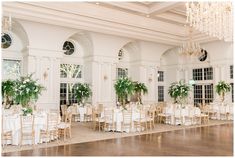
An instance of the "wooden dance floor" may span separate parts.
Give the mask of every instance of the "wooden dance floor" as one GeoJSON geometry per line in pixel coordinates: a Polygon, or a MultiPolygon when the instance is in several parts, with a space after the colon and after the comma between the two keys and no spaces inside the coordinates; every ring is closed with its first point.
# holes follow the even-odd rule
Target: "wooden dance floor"
{"type": "Polygon", "coordinates": [[[179,130],[172,131],[159,133],[148,134],[115,139],[110,139],[106,140],[75,144],[53,147],[30,150],[1,154],[4,156],[138,156],[136,155],[143,156],[195,156],[233,156],[233,125],[231,122],[230,124],[202,127],[179,130]]]}

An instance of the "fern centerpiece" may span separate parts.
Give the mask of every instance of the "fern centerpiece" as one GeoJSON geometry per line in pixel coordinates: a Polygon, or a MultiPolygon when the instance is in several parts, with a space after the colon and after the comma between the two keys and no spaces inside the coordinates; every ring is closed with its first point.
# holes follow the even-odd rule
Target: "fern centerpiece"
{"type": "Polygon", "coordinates": [[[129,96],[133,94],[134,92],[134,85],[133,83],[129,78],[125,77],[123,78],[119,78],[116,82],[114,86],[116,93],[118,97],[118,101],[121,102],[122,107],[125,108],[126,101],[128,97],[129,96]]]}
{"type": "Polygon", "coordinates": [[[179,103],[182,105],[185,100],[188,96],[190,91],[190,86],[183,81],[181,80],[182,81],[172,83],[169,88],[168,90],[168,94],[174,99],[174,103],[180,102],[179,103]]]}
{"type": "Polygon", "coordinates": [[[218,82],[218,84],[216,86],[216,92],[219,93],[217,94],[221,96],[221,100],[223,103],[224,99],[225,93],[229,92],[231,89],[231,88],[230,84],[225,82],[226,81],[222,81],[218,82]]]}
{"type": "Polygon", "coordinates": [[[41,94],[42,90],[46,89],[40,84],[36,82],[38,81],[32,79],[32,73],[31,75],[20,77],[20,79],[16,80],[16,86],[15,101],[20,104],[23,106],[21,107],[29,107],[30,102],[36,102],[41,94]]]}
{"type": "Polygon", "coordinates": [[[15,94],[16,82],[14,80],[8,79],[9,80],[2,81],[2,97],[4,101],[5,106],[6,105],[10,105],[13,101],[15,94]]]}
{"type": "Polygon", "coordinates": [[[83,83],[78,83],[78,84],[75,90],[75,95],[79,104],[82,104],[84,106],[85,101],[92,95],[92,92],[89,86],[90,85],[86,83],[82,84],[83,83]]]}
{"type": "Polygon", "coordinates": [[[142,104],[142,100],[141,95],[144,94],[148,93],[148,90],[145,84],[143,83],[136,82],[135,84],[134,82],[134,91],[137,96],[138,103],[142,104]]]}

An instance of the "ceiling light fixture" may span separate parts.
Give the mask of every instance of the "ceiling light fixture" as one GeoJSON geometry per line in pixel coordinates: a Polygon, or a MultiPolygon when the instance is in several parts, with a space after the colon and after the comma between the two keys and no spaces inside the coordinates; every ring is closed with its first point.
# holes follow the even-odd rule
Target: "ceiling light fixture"
{"type": "Polygon", "coordinates": [[[187,22],[188,24],[201,32],[205,33],[210,36],[219,38],[221,40],[228,41],[232,41],[233,31],[233,19],[232,2],[230,1],[224,1],[222,2],[196,2],[186,3],[186,10],[187,22]]]}

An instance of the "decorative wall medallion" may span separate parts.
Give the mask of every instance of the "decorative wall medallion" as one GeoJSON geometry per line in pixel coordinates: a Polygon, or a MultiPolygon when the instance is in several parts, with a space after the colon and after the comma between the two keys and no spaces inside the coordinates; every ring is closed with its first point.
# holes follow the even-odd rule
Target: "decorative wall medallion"
{"type": "Polygon", "coordinates": [[[199,61],[203,62],[204,61],[207,59],[208,54],[206,50],[202,49],[201,50],[202,55],[198,57],[199,61]]]}
{"type": "Polygon", "coordinates": [[[64,54],[68,55],[72,55],[74,52],[74,46],[72,42],[68,41],[66,41],[63,46],[63,50],[65,50],[64,54]]]}
{"type": "Polygon", "coordinates": [[[0,34],[3,36],[1,36],[2,40],[1,47],[5,49],[11,46],[12,42],[12,40],[9,34],[4,33],[0,34]]]}

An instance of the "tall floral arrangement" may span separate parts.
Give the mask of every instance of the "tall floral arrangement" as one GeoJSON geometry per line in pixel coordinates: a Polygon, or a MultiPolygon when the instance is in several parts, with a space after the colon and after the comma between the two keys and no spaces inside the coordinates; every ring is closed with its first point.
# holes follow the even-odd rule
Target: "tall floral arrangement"
{"type": "Polygon", "coordinates": [[[10,105],[13,101],[15,94],[15,90],[16,82],[14,80],[8,79],[9,80],[2,81],[2,97],[4,101],[5,105],[10,105]]]}
{"type": "Polygon", "coordinates": [[[125,108],[126,101],[129,95],[132,95],[134,92],[134,85],[132,81],[128,78],[126,77],[122,77],[124,78],[119,78],[114,85],[115,90],[118,97],[118,99],[121,103],[124,108],[125,108]]]}
{"type": "Polygon", "coordinates": [[[38,83],[37,84],[37,80],[33,80],[32,77],[32,73],[31,75],[25,76],[20,77],[20,79],[16,80],[16,90],[15,101],[20,104],[24,107],[28,107],[30,102],[36,102],[43,89],[46,89],[43,86],[38,83]]]}
{"type": "Polygon", "coordinates": [[[216,92],[219,93],[217,94],[221,96],[221,100],[223,103],[224,99],[225,93],[229,92],[231,89],[231,88],[230,84],[225,82],[226,81],[222,81],[218,82],[218,84],[216,86],[216,92]]]}
{"type": "Polygon", "coordinates": [[[90,89],[89,84],[86,83],[82,84],[83,83],[78,83],[78,84],[75,90],[75,95],[78,101],[78,103],[80,103],[84,105],[85,100],[87,100],[92,94],[91,87],[90,89]]]}
{"type": "Polygon", "coordinates": [[[168,94],[173,98],[175,103],[178,102],[182,104],[188,96],[189,94],[190,88],[191,87],[182,80],[181,81],[172,83],[169,88],[168,90],[168,94]]]}
{"type": "Polygon", "coordinates": [[[135,82],[134,85],[134,92],[136,93],[138,102],[142,104],[142,100],[141,95],[144,94],[148,93],[148,90],[145,84],[143,83],[135,82]]]}

